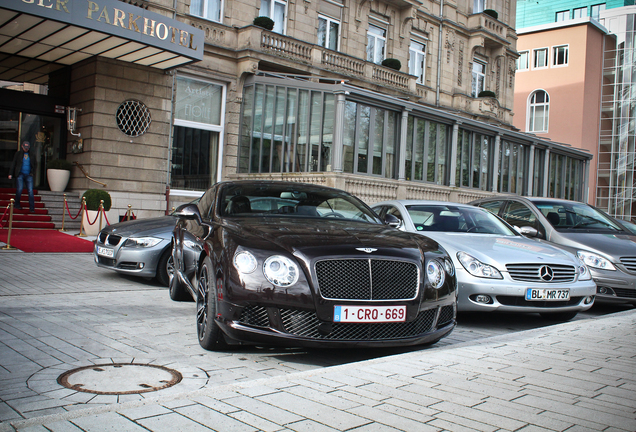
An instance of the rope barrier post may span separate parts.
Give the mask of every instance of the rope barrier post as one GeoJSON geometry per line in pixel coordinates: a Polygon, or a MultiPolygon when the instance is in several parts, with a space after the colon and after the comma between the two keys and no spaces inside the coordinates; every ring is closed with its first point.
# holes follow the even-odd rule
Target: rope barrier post
{"type": "Polygon", "coordinates": [[[3,250],[11,250],[16,249],[16,248],[10,245],[10,241],[12,229],[13,216],[13,212],[15,199],[11,198],[10,200],[9,209],[9,222],[7,238],[6,246],[2,247],[3,250]]]}
{"type": "Polygon", "coordinates": [[[79,234],[76,234],[76,236],[81,237],[86,237],[86,233],[85,235],[84,233],[85,230],[83,226],[84,224],[84,216],[86,209],[86,204],[85,197],[82,197],[81,210],[81,219],[80,230],[79,234]]]}
{"type": "Polygon", "coordinates": [[[63,194],[64,198],[64,203],[62,213],[63,211],[62,218],[62,225],[61,229],[58,230],[62,232],[68,231],[65,228],[65,216],[67,204],[67,201],[66,194],[63,194]]]}
{"type": "Polygon", "coordinates": [[[100,200],[100,204],[98,209],[99,213],[99,227],[98,232],[101,232],[102,228],[102,221],[104,212],[104,208],[103,205],[104,201],[102,200],[100,200]]]}
{"type": "Polygon", "coordinates": [[[132,205],[130,204],[128,205],[127,216],[127,221],[130,221],[131,219],[131,209],[132,205]]]}

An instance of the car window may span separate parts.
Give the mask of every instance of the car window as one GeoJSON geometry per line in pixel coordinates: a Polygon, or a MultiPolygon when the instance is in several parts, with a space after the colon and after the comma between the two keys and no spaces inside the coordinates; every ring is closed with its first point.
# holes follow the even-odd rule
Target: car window
{"type": "Polygon", "coordinates": [[[478,206],[483,208],[489,211],[494,214],[498,215],[500,210],[503,205],[505,201],[501,200],[497,200],[499,201],[490,201],[478,204],[478,206]]]}
{"type": "Polygon", "coordinates": [[[503,219],[511,225],[516,226],[521,228],[526,226],[538,229],[538,221],[536,216],[529,207],[522,203],[513,201],[508,204],[508,205],[503,215],[503,219]]]}
{"type": "Polygon", "coordinates": [[[470,207],[436,204],[427,204],[425,205],[411,205],[407,206],[407,211],[413,222],[417,231],[460,232],[506,235],[518,235],[513,230],[495,215],[483,209],[475,207],[470,207]]]}
{"type": "Polygon", "coordinates": [[[216,188],[211,188],[198,200],[197,204],[199,211],[200,215],[204,217],[210,218],[209,214],[211,209],[214,198],[216,188]]]}
{"type": "Polygon", "coordinates": [[[534,203],[550,223],[557,231],[570,230],[581,230],[620,231],[624,229],[611,219],[593,207],[583,203],[554,201],[545,200],[547,201],[535,201],[534,203]]]}

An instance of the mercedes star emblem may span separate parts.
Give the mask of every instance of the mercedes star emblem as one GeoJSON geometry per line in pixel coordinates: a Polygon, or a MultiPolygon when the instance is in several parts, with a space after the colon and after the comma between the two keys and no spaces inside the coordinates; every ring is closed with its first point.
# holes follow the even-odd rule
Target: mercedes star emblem
{"type": "Polygon", "coordinates": [[[552,281],[554,277],[554,273],[551,267],[545,265],[539,268],[539,275],[542,280],[548,282],[552,281]]]}

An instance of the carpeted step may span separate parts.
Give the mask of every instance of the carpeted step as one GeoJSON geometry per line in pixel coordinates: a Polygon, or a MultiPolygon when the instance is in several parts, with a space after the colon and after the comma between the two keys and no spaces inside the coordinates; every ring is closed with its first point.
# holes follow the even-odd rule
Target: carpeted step
{"type": "MultiPolygon", "coordinates": [[[[8,202],[11,198],[15,199],[15,192],[11,193],[0,193],[0,201],[6,201],[8,202]]],[[[22,201],[26,198],[28,202],[28,194],[26,190],[27,189],[25,189],[22,194],[21,199],[22,201]]],[[[34,190],[34,199],[37,203],[37,201],[41,201],[41,196],[37,195],[34,190]]]]}
{"type": "MultiPolygon", "coordinates": [[[[24,196],[23,196],[21,202],[20,200],[20,205],[25,209],[29,209],[29,204],[28,197],[26,197],[26,201],[24,196]]],[[[45,209],[45,205],[43,202],[35,200],[34,203],[35,209],[45,209]]],[[[10,200],[0,200],[0,208],[5,208],[10,204],[10,200]]],[[[14,209],[16,209],[16,203],[14,203],[14,209]]]]}
{"type": "MultiPolygon", "coordinates": [[[[5,193],[13,194],[14,197],[16,193],[16,188],[14,187],[12,188],[0,188],[0,194],[5,193]]],[[[34,189],[34,194],[38,194],[38,190],[36,189],[34,189]]],[[[26,191],[26,186],[25,189],[26,191]]]]}
{"type": "Polygon", "coordinates": [[[16,221],[25,222],[52,222],[51,216],[45,214],[23,213],[17,213],[19,214],[14,213],[13,218],[14,224],[16,221]]]}
{"type": "MultiPolygon", "coordinates": [[[[55,229],[55,224],[51,222],[29,222],[13,221],[12,228],[36,229],[55,229]]],[[[5,230],[7,227],[7,222],[3,220],[2,226],[5,230]]]]}

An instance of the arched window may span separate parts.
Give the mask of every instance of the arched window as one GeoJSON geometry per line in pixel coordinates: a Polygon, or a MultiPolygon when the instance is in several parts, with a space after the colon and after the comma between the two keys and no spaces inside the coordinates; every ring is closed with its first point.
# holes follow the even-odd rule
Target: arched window
{"type": "Polygon", "coordinates": [[[536,90],[530,95],[527,113],[527,132],[548,132],[549,108],[549,95],[543,90],[536,90]]]}

